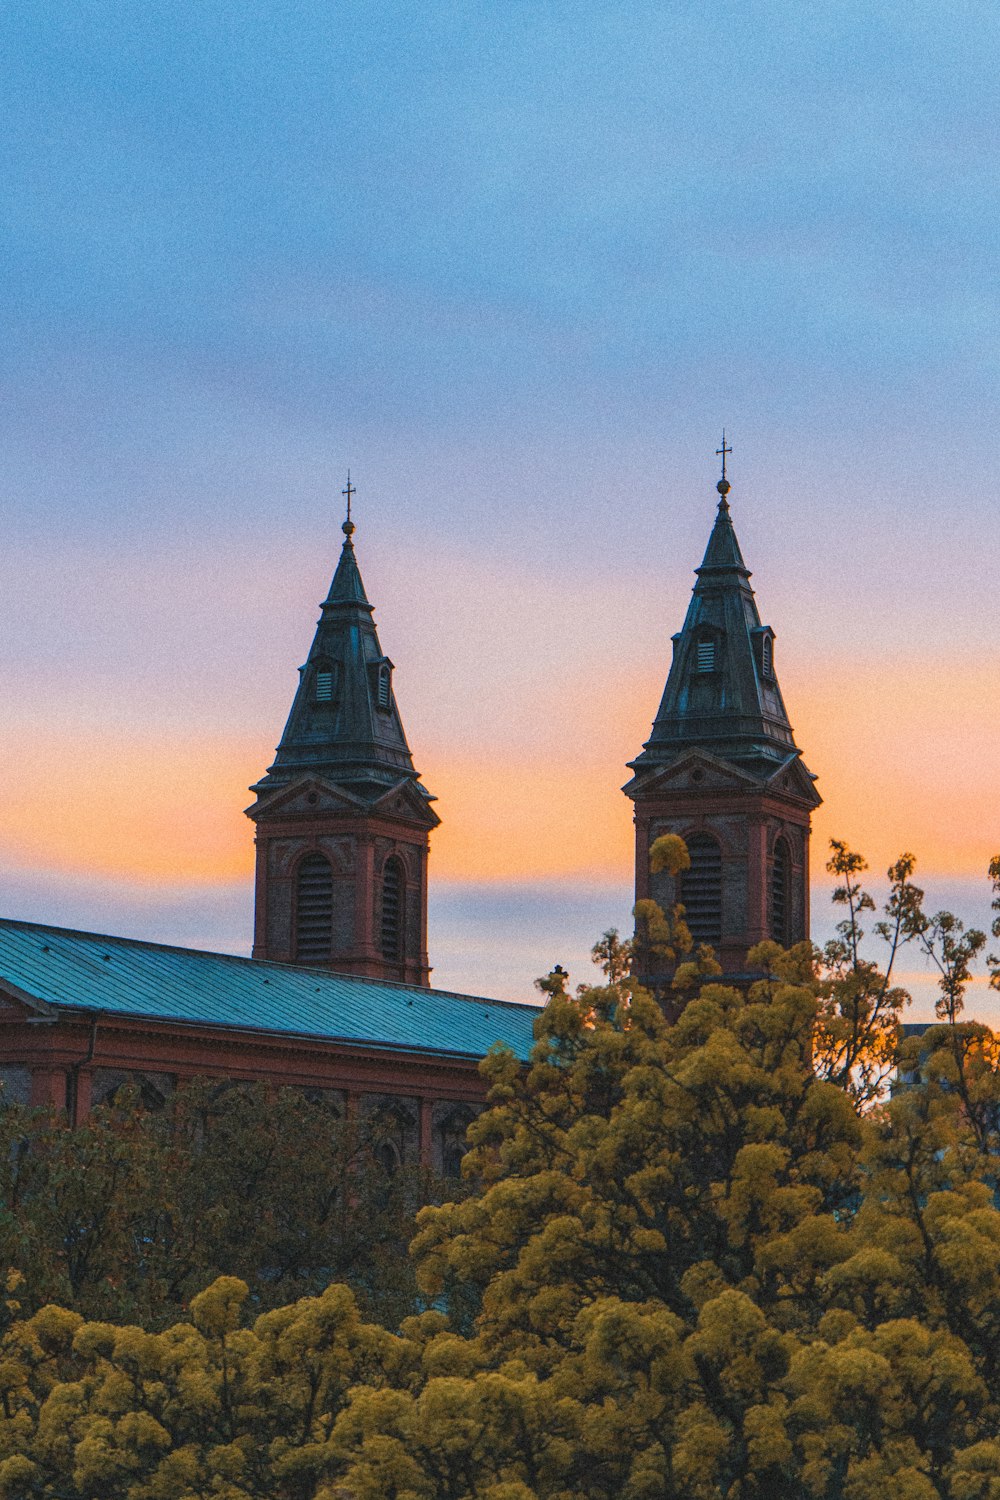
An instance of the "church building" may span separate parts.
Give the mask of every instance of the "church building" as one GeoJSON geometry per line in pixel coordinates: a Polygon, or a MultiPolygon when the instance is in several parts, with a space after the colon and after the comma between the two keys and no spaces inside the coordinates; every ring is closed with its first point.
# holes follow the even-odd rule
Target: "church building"
{"type": "MultiPolygon", "coordinates": [[[[357,562],[349,505],[341,554],[273,763],[252,788],[256,851],[255,921],[252,957],[243,958],[5,919],[0,921],[0,1080],[6,1097],[66,1111],[73,1122],[129,1081],[153,1108],[184,1078],[261,1079],[322,1094],[339,1110],[389,1119],[398,1157],[453,1171],[467,1124],[484,1100],[478,1062],[499,1041],[527,1061],[538,1007],[432,989],[426,936],[429,836],[440,821],[412,760],[396,701],[393,663],[382,649],[357,562]]],[[[767,936],[787,945],[809,935],[808,864],[810,816],[820,799],[795,743],[776,677],[774,631],[761,623],[730,513],[724,451],[718,510],[653,726],[624,790],[635,806],[635,898],[684,904],[693,937],[715,947],[727,976],[745,981],[749,948],[767,936]],[[684,836],[692,863],[679,882],[649,872],[649,846],[666,831],[684,836]]],[[[646,959],[640,976],[669,1004],[669,972],[646,959]]]]}

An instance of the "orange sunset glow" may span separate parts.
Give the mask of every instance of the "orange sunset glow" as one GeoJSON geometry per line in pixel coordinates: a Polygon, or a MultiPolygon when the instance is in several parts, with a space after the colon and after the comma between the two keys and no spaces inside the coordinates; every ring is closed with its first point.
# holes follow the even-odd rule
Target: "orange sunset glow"
{"type": "MultiPolygon", "coordinates": [[[[990,691],[996,665],[948,667],[948,702],[927,689],[926,661],[859,668],[835,662],[806,669],[790,655],[782,664],[785,698],[808,765],[818,774],[824,803],[814,818],[813,878],[822,883],[823,852],[830,837],[846,837],[879,869],[906,848],[917,853],[922,875],[982,876],[997,843],[993,788],[1000,785],[1000,705],[990,691]]],[[[6,859],[26,866],[113,875],[127,882],[227,882],[248,877],[252,867],[252,827],[243,815],[250,781],[262,771],[269,748],[265,736],[219,737],[184,735],[176,726],[152,734],[123,729],[113,738],[37,731],[29,744],[16,741],[7,759],[8,782],[16,791],[5,810],[2,843],[6,859]]],[[[509,732],[503,752],[463,755],[436,737],[415,750],[444,822],[431,838],[434,876],[450,881],[573,880],[629,884],[634,855],[630,804],[621,794],[627,763],[646,739],[662,683],[630,677],[616,683],[614,712],[597,711],[589,698],[590,673],[581,672],[577,681],[563,679],[563,702],[538,683],[519,704],[519,728],[509,732]]]]}

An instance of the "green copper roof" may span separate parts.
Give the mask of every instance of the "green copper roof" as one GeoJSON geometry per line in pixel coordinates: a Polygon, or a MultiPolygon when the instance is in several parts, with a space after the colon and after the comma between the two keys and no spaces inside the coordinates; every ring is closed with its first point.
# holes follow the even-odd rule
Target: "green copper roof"
{"type": "Polygon", "coordinates": [[[532,1025],[540,1010],[534,1005],[494,1001],[447,992],[214,953],[9,920],[0,920],[0,985],[43,1008],[54,1006],[170,1022],[311,1037],[377,1049],[482,1057],[496,1041],[504,1043],[526,1061],[533,1041],[532,1025]]]}

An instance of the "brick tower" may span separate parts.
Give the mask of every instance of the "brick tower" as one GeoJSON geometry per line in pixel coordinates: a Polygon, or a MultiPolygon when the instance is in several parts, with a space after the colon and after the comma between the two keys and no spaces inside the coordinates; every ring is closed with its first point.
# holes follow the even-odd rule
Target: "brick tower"
{"type": "Polygon", "coordinates": [[[333,969],[352,974],[427,985],[427,862],[430,830],[440,822],[413,765],[395,699],[392,662],[382,652],[355,556],[348,480],[348,514],[342,551],[273,765],[252,789],[258,799],[246,812],[256,825],[255,957],[333,969]]]}
{"type": "MultiPolygon", "coordinates": [[[[774,633],[760,618],[730,514],[723,439],[723,470],[716,518],[683,627],[673,638],[673,661],[650,738],[630,767],[635,774],[624,790],[635,804],[636,900],[651,897],[666,909],[681,900],[695,941],[711,943],[727,976],[747,979],[747,950],[766,937],[788,945],[809,936],[809,839],[811,814],[821,801],[796,746],[775,673],[774,633]],[[684,837],[693,863],[677,882],[667,874],[650,874],[649,848],[665,832],[684,837]]],[[[645,977],[655,990],[669,979],[669,971],[647,960],[645,977]]]]}

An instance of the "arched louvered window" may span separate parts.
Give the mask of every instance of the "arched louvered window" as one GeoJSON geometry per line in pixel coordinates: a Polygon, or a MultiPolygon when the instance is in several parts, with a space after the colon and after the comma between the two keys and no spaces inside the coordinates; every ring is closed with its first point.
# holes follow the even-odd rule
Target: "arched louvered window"
{"type": "Polygon", "coordinates": [[[686,841],[691,861],[691,867],[682,873],[680,884],[680,900],[685,909],[685,919],[696,943],[718,944],[722,934],[722,861],[720,845],[706,834],[693,834],[686,841]]]}
{"type": "Polygon", "coordinates": [[[404,883],[402,867],[398,858],[389,858],[384,867],[382,881],[381,927],[381,949],[383,958],[391,962],[401,962],[403,955],[404,895],[404,883]]]}
{"type": "Polygon", "coordinates": [[[333,913],[333,872],[329,862],[322,854],[312,853],[305,856],[298,865],[296,882],[295,951],[297,959],[323,961],[328,960],[331,954],[333,913]]]}
{"type": "Polygon", "coordinates": [[[388,711],[391,705],[391,668],[386,661],[379,665],[377,675],[377,705],[380,710],[388,711]]]}
{"type": "Polygon", "coordinates": [[[770,925],[772,939],[785,947],[790,940],[790,923],[791,858],[787,842],[782,838],[775,844],[771,875],[770,925]]]}

